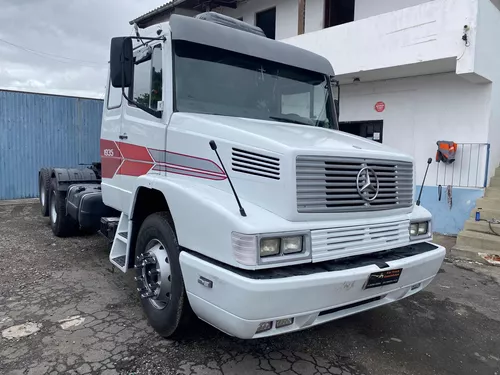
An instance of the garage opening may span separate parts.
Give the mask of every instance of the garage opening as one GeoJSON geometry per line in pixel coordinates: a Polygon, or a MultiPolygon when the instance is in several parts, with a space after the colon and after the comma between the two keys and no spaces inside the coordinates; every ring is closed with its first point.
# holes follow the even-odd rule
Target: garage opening
{"type": "Polygon", "coordinates": [[[267,10],[256,13],[256,26],[262,29],[266,36],[271,39],[275,39],[276,35],[276,8],[272,8],[267,10]]]}
{"type": "Polygon", "coordinates": [[[377,120],[373,121],[368,121],[346,122],[341,122],[339,125],[339,129],[342,131],[381,143],[383,142],[383,120],[377,120]]]}
{"type": "Polygon", "coordinates": [[[354,21],[355,5],[355,0],[325,0],[325,9],[324,13],[325,17],[324,22],[324,28],[332,27],[335,26],[354,21]]]}

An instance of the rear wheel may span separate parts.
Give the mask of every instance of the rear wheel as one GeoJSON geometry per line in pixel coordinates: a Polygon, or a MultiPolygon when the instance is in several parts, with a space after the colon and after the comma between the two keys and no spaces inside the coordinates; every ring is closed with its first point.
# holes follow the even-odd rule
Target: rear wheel
{"type": "Polygon", "coordinates": [[[75,221],[70,217],[66,213],[66,204],[65,193],[57,190],[57,184],[54,179],[51,184],[50,192],[49,209],[49,214],[51,227],[54,234],[59,237],[67,237],[75,234],[77,230],[77,226],[75,221]]]}
{"type": "Polygon", "coordinates": [[[179,261],[180,252],[176,237],[169,223],[168,214],[164,213],[157,213],[149,216],[143,223],[138,235],[135,253],[136,257],[135,261],[137,288],[140,296],[143,309],[151,326],[163,337],[179,337],[193,314],[189,305],[186,294],[179,261]]]}
{"type": "Polygon", "coordinates": [[[39,196],[41,208],[41,214],[45,217],[49,216],[49,201],[50,179],[50,171],[45,168],[41,168],[39,175],[39,196]]]}

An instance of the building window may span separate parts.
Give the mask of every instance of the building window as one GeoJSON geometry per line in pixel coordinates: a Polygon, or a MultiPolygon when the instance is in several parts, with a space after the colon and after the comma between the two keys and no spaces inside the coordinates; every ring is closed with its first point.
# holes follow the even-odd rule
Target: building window
{"type": "Polygon", "coordinates": [[[264,33],[268,38],[272,39],[276,39],[276,8],[273,8],[260,12],[256,14],[256,26],[262,29],[264,33]]]}
{"type": "Polygon", "coordinates": [[[158,108],[158,102],[162,101],[162,51],[159,45],[153,49],[149,56],[144,57],[140,55],[136,57],[136,63],[134,69],[134,76],[132,90],[132,96],[133,100],[156,111],[158,108]]]}
{"type": "Polygon", "coordinates": [[[339,125],[339,130],[358,136],[381,143],[383,142],[383,120],[375,120],[373,121],[367,121],[345,122],[341,122],[339,125]]]}
{"type": "Polygon", "coordinates": [[[340,25],[346,23],[354,21],[355,5],[355,0],[325,0],[325,13],[324,27],[326,28],[340,25]]]}

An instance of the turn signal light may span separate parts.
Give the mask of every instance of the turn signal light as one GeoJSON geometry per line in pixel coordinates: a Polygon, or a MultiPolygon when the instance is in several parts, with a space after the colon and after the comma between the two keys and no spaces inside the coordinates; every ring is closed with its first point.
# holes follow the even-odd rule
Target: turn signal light
{"type": "Polygon", "coordinates": [[[294,320],[294,318],[288,318],[286,319],[277,320],[276,323],[276,328],[280,328],[288,326],[293,324],[294,320]]]}
{"type": "Polygon", "coordinates": [[[261,333],[270,330],[272,327],[272,321],[268,322],[264,322],[260,323],[257,329],[256,333],[261,333]]]}

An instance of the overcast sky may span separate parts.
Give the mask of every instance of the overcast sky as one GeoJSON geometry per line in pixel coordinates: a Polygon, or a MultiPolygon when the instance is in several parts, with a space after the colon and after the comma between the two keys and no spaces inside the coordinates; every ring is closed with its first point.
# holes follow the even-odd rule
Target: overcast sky
{"type": "Polygon", "coordinates": [[[166,0],[1,0],[0,21],[0,88],[9,89],[103,98],[107,72],[107,62],[109,58],[109,43],[112,36],[130,35],[132,31],[129,21],[168,1],[166,0]]]}

